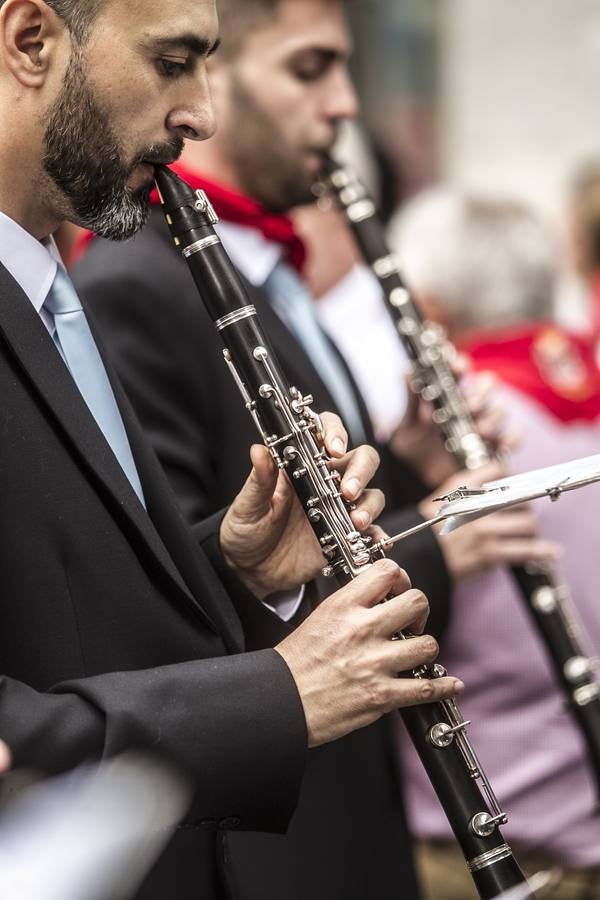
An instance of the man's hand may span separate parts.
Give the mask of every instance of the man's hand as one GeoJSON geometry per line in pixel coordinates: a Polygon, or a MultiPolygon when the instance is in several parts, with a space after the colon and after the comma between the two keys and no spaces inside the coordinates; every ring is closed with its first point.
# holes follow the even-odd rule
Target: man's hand
{"type": "MultiPolygon", "coordinates": [[[[270,454],[263,445],[254,445],[251,450],[253,469],[245,485],[230,507],[221,525],[220,542],[225,559],[248,588],[261,600],[276,590],[288,590],[313,579],[324,565],[322,552],[304,511],[286,475],[277,471],[270,454]]],[[[357,505],[351,516],[356,529],[365,531],[380,514],[384,504],[383,494],[378,490],[366,488],[379,464],[379,456],[373,448],[364,446],[346,454],[347,434],[337,416],[325,412],[322,417],[325,434],[324,439],[325,449],[332,458],[332,466],[342,474],[340,489],[344,497],[357,505]]]]}
{"type": "Polygon", "coordinates": [[[525,505],[496,513],[468,524],[449,534],[438,536],[449,572],[455,582],[468,576],[496,565],[521,565],[529,561],[544,563],[553,563],[560,555],[560,547],[553,542],[536,537],[536,523],[530,510],[525,505]]]}
{"type": "MultiPolygon", "coordinates": [[[[426,485],[433,487],[445,480],[457,471],[457,466],[450,453],[446,450],[441,429],[433,422],[433,407],[411,389],[409,379],[408,402],[404,417],[390,438],[390,446],[394,453],[411,464],[426,485]]],[[[487,372],[468,374],[469,361],[463,356],[457,353],[451,364],[452,373],[461,381],[461,388],[469,413],[473,417],[477,431],[493,452],[503,453],[515,443],[514,437],[503,433],[504,411],[493,402],[493,390],[496,382],[493,375],[487,372]]]]}
{"type": "Polygon", "coordinates": [[[1,774],[9,770],[11,765],[11,756],[10,751],[8,747],[5,742],[0,740],[0,774],[1,774]]]}
{"type": "Polygon", "coordinates": [[[425,597],[419,590],[411,590],[409,576],[393,562],[386,559],[377,562],[349,584],[327,598],[297,629],[275,648],[285,660],[296,682],[304,707],[310,746],[322,744],[369,724],[393,709],[450,698],[463,690],[463,683],[451,676],[431,680],[397,677],[398,673],[432,662],[438,654],[437,642],[431,636],[422,635],[429,608],[425,597]],[[392,635],[405,629],[422,636],[392,642],[392,635]],[[387,595],[393,595],[389,602],[380,603],[387,595]]]}
{"type": "MultiPolygon", "coordinates": [[[[538,538],[535,518],[529,506],[525,505],[510,508],[476,520],[448,534],[438,536],[448,570],[455,582],[495,565],[519,565],[529,561],[554,562],[560,554],[560,547],[556,543],[538,538]]],[[[432,518],[439,509],[440,504],[434,502],[433,496],[443,496],[461,486],[476,488],[487,482],[503,478],[507,474],[501,463],[493,462],[475,471],[464,471],[454,475],[443,484],[434,495],[424,500],[419,506],[419,510],[425,518],[432,518]]]]}

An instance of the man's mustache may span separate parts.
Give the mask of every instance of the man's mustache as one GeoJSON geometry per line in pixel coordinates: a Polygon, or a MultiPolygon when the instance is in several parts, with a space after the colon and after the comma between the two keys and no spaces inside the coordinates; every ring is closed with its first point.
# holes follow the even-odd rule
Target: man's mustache
{"type": "Polygon", "coordinates": [[[130,167],[131,173],[140,164],[144,162],[157,165],[161,164],[166,165],[170,165],[180,158],[183,152],[184,146],[184,140],[176,137],[173,141],[162,144],[156,144],[149,147],[137,155],[130,167]]]}

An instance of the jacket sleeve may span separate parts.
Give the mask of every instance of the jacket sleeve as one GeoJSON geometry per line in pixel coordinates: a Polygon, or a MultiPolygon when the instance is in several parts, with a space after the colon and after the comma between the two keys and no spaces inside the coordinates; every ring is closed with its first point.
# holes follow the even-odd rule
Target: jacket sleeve
{"type": "Polygon", "coordinates": [[[140,671],[116,672],[61,683],[42,693],[9,677],[0,677],[1,735],[13,751],[14,765],[53,774],[70,768],[85,759],[106,757],[134,747],[163,757],[192,777],[196,789],[192,820],[224,827],[239,827],[246,830],[284,831],[294,810],[304,768],[307,744],[306,726],[301,701],[289,669],[275,650],[262,651],[195,661],[140,671]]]}

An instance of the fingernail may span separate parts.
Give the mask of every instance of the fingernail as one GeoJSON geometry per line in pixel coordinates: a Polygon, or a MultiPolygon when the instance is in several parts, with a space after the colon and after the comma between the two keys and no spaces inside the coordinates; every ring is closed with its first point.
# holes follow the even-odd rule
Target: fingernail
{"type": "Polygon", "coordinates": [[[337,437],[331,441],[331,445],[332,449],[341,454],[345,453],[345,447],[344,443],[341,438],[337,437]]]}
{"type": "Polygon", "coordinates": [[[354,518],[355,518],[355,524],[361,529],[366,529],[370,523],[370,517],[368,513],[363,511],[356,514],[354,518]]]}
{"type": "Polygon", "coordinates": [[[344,484],[345,493],[351,497],[356,497],[359,492],[361,487],[360,482],[357,478],[351,478],[344,484]]]}
{"type": "Polygon", "coordinates": [[[460,680],[459,679],[455,679],[454,684],[454,689],[456,693],[461,693],[463,692],[465,687],[464,683],[460,680]]]}

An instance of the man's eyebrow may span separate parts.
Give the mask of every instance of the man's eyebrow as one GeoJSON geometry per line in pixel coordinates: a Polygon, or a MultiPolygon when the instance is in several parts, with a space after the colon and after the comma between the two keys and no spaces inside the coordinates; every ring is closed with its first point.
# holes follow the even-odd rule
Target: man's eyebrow
{"type": "Polygon", "coordinates": [[[220,44],[220,38],[213,42],[207,39],[199,37],[192,33],[184,33],[170,37],[152,39],[148,42],[150,47],[157,52],[167,52],[183,48],[188,50],[195,55],[200,57],[205,56],[209,56],[216,52],[220,44]]]}
{"type": "Polygon", "coordinates": [[[293,56],[293,58],[312,57],[318,57],[327,63],[331,63],[339,61],[346,62],[350,54],[348,52],[326,46],[313,45],[313,46],[299,48],[293,56]]]}

